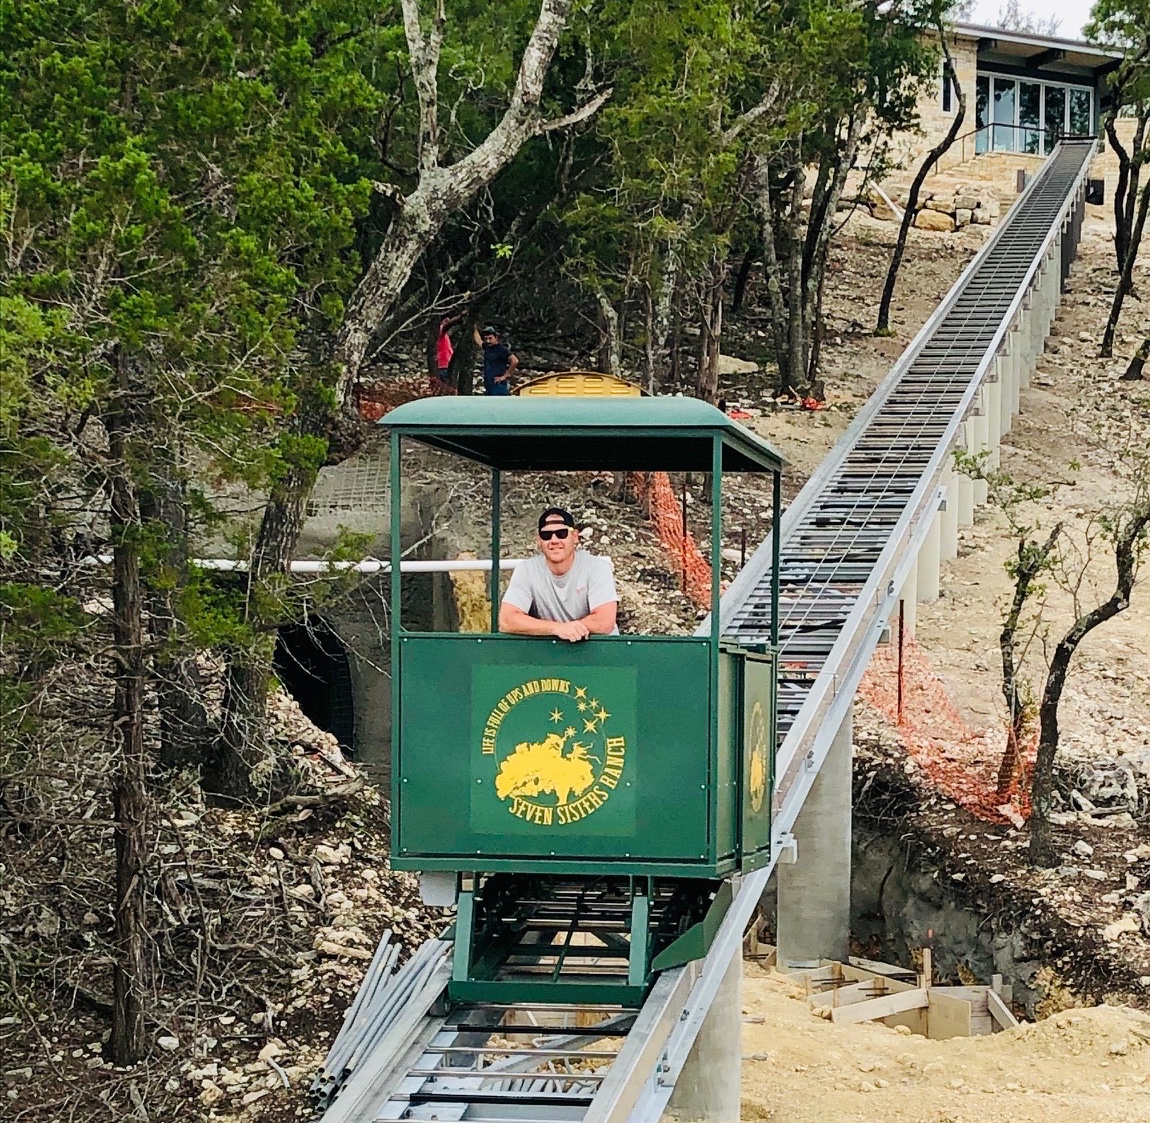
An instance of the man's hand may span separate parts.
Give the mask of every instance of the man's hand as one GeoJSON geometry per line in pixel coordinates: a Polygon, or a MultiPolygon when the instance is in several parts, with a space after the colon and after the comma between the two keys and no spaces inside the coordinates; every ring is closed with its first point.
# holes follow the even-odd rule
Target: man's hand
{"type": "Polygon", "coordinates": [[[553,633],[555,637],[573,642],[577,642],[587,639],[591,634],[590,630],[582,620],[562,622],[555,622],[553,633]]]}

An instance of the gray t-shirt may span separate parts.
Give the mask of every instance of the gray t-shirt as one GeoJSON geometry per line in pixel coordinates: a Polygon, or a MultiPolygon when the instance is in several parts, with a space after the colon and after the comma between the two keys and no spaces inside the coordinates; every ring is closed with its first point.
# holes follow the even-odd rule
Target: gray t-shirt
{"type": "MultiPolygon", "coordinates": [[[[553,574],[541,554],[527,559],[514,569],[503,600],[538,619],[564,622],[582,619],[595,609],[618,598],[610,559],[591,554],[582,549],[577,549],[570,570],[560,576],[553,574]]],[[[612,634],[618,634],[617,627],[612,634]]]]}

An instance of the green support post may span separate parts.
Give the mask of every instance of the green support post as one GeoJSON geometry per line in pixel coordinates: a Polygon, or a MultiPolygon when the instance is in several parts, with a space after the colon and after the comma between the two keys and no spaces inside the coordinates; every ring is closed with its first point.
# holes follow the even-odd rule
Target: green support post
{"type": "Polygon", "coordinates": [[[474,897],[478,881],[477,876],[472,876],[470,880],[462,878],[457,899],[457,916],[455,926],[452,979],[457,982],[466,982],[470,977],[472,949],[474,940],[474,897]]]}
{"type": "Polygon", "coordinates": [[[500,578],[500,570],[499,566],[501,545],[500,534],[501,510],[501,474],[497,468],[492,474],[492,502],[491,569],[489,583],[491,606],[491,633],[498,633],[500,578]]]}
{"type": "Polygon", "coordinates": [[[632,883],[632,900],[630,942],[631,946],[628,964],[628,985],[634,987],[642,987],[646,985],[649,971],[649,926],[651,879],[645,879],[645,883],[635,878],[632,883]]]}

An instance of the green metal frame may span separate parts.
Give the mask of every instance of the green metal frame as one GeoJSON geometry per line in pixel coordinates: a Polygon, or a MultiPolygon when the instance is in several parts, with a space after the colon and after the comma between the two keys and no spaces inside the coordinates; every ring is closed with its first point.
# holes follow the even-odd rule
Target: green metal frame
{"type": "MultiPolygon", "coordinates": [[[[775,534],[770,644],[754,651],[723,646],[720,630],[723,469],[772,471],[775,527],[781,514],[781,457],[762,441],[705,404],[683,399],[647,399],[630,402],[514,402],[508,410],[482,399],[467,402],[439,400],[400,407],[380,423],[390,426],[391,538],[393,559],[401,558],[402,440],[404,436],[491,466],[491,636],[465,636],[403,632],[401,614],[402,568],[391,566],[391,661],[394,843],[393,866],[398,869],[455,871],[460,877],[450,998],[454,1001],[578,1001],[639,1005],[658,971],[704,956],[731,898],[729,874],[756,868],[769,859],[775,732],[775,671],[778,639],[778,538],[775,534]],[[431,852],[435,847],[404,848],[409,760],[405,759],[405,646],[440,643],[446,659],[451,641],[488,646],[476,667],[506,643],[522,650],[522,664],[556,665],[544,639],[499,636],[502,471],[508,468],[582,468],[590,450],[603,452],[611,462],[593,465],[600,468],[711,472],[710,632],[694,637],[597,637],[585,645],[596,663],[614,651],[638,651],[647,644],[707,645],[706,674],[696,703],[707,710],[699,741],[704,741],[706,846],[698,858],[623,852],[614,843],[594,849],[585,839],[582,852],[515,853],[515,843],[467,852],[431,852]],[[531,916],[507,923],[508,909],[493,910],[476,898],[484,879],[503,874],[519,878],[623,876],[630,886],[630,921],[626,942],[603,955],[620,959],[620,970],[602,982],[565,971],[576,925],[560,944],[539,944],[540,956],[558,960],[550,976],[516,979],[508,958],[530,956],[531,916]],[[748,705],[763,698],[764,675],[769,675],[767,789],[758,813],[749,805],[750,758],[748,705]],[[653,933],[651,903],[657,878],[683,900],[690,926],[675,933],[653,933]],[[525,447],[551,459],[545,464],[520,465],[525,447]],[[638,450],[650,452],[660,463],[632,464],[638,450]],[[671,448],[670,463],[653,453],[661,447],[671,448]]],[[[443,706],[431,705],[427,722],[442,721],[443,706]]],[[[426,800],[413,814],[435,814],[426,800]]],[[[567,662],[583,656],[564,645],[567,662]]],[[[670,681],[667,688],[682,693],[682,681],[670,681]]]]}

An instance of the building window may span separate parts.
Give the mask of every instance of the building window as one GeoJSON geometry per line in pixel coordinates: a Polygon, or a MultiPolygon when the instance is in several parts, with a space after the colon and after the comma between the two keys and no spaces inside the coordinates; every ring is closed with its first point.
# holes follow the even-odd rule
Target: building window
{"type": "Polygon", "coordinates": [[[942,112],[949,114],[955,112],[957,100],[954,91],[954,82],[948,71],[944,62],[942,67],[941,84],[941,102],[942,112]]]}
{"type": "Polygon", "coordinates": [[[1094,121],[1093,90],[1083,87],[981,74],[976,79],[976,152],[1007,151],[1031,154],[1049,154],[1062,137],[1092,135],[1094,121]]]}
{"type": "Polygon", "coordinates": [[[975,144],[976,153],[986,152],[989,146],[989,141],[987,128],[988,120],[989,86],[989,78],[985,75],[979,75],[976,79],[976,99],[975,122],[976,129],[975,144]]]}

